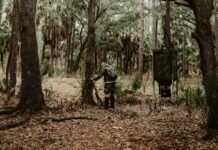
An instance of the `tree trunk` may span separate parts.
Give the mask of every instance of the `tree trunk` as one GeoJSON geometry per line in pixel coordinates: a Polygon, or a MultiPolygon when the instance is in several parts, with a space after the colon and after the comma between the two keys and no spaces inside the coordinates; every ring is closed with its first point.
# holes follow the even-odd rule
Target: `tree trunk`
{"type": "Polygon", "coordinates": [[[140,3],[141,8],[140,13],[140,40],[139,55],[139,75],[140,79],[142,79],[143,73],[143,62],[144,46],[144,25],[145,27],[144,22],[144,17],[145,19],[144,14],[144,0],[141,0],[141,5],[140,3]]]}
{"type": "Polygon", "coordinates": [[[66,64],[67,68],[67,72],[70,73],[70,69],[71,59],[71,48],[72,44],[71,46],[72,42],[72,22],[70,21],[68,25],[68,30],[69,34],[68,32],[67,43],[67,51],[66,55],[67,61],[67,66],[66,64]]]}
{"type": "MultiPolygon", "coordinates": [[[[2,52],[0,52],[0,59],[2,70],[3,72],[4,70],[4,53],[2,52]]],[[[2,15],[2,10],[4,2],[3,0],[0,0],[0,21],[1,23],[2,15]]]]}
{"type": "Polygon", "coordinates": [[[80,61],[82,57],[84,50],[85,50],[88,39],[87,36],[85,40],[81,45],[80,50],[78,55],[73,66],[73,72],[77,72],[79,68],[80,61]]]}
{"type": "Polygon", "coordinates": [[[4,2],[4,0],[0,0],[0,22],[2,18],[2,10],[4,2]]]}
{"type": "MultiPolygon", "coordinates": [[[[217,68],[218,66],[218,23],[217,10],[217,2],[218,1],[214,0],[214,4],[215,12],[214,16],[215,18],[215,30],[216,44],[216,58],[217,68]]],[[[218,72],[218,69],[217,70],[218,72]]]]}
{"type": "Polygon", "coordinates": [[[18,106],[19,111],[22,113],[35,113],[41,110],[45,107],[45,103],[43,94],[42,90],[40,74],[39,67],[38,48],[36,36],[35,18],[36,12],[36,8],[37,0],[19,0],[19,21],[20,27],[21,49],[21,78],[22,76],[21,83],[21,91],[20,100],[18,106]]]}
{"type": "Polygon", "coordinates": [[[73,23],[72,36],[71,50],[71,54],[70,58],[71,56],[70,63],[70,73],[74,72],[73,71],[74,57],[75,42],[75,34],[76,30],[75,26],[76,28],[76,23],[74,17],[73,19],[73,23]]]}
{"type": "Polygon", "coordinates": [[[43,46],[41,58],[41,63],[43,63],[45,58],[45,54],[46,46],[45,42],[43,42],[43,46]]]}
{"type": "Polygon", "coordinates": [[[86,54],[85,71],[85,79],[82,90],[82,97],[83,103],[91,105],[94,105],[95,103],[93,99],[93,86],[94,85],[90,84],[90,79],[93,75],[94,69],[94,62],[95,44],[95,12],[96,0],[91,0],[89,1],[88,12],[88,48],[86,54]]]}
{"type": "Polygon", "coordinates": [[[201,68],[203,76],[203,82],[205,86],[206,95],[208,107],[208,128],[211,129],[218,129],[218,99],[217,101],[218,93],[218,85],[217,83],[218,81],[216,73],[216,60],[214,50],[214,42],[212,28],[210,23],[211,15],[212,17],[213,4],[213,0],[208,1],[202,0],[186,0],[190,5],[194,12],[195,17],[196,21],[196,30],[194,34],[193,32],[193,36],[197,41],[199,46],[200,52],[201,64],[201,68]]]}
{"type": "Polygon", "coordinates": [[[156,0],[152,0],[152,49],[154,49],[152,50],[157,49],[157,33],[158,21],[157,14],[155,10],[156,2],[156,0]]]}
{"type": "Polygon", "coordinates": [[[171,37],[170,28],[171,30],[170,21],[171,20],[170,17],[171,8],[170,4],[170,0],[166,0],[166,13],[163,19],[165,20],[163,20],[164,22],[163,26],[164,36],[164,46],[169,49],[170,49],[174,48],[172,46],[171,37]]]}
{"type": "Polygon", "coordinates": [[[16,0],[14,0],[13,5],[12,22],[12,30],[10,42],[10,47],[9,45],[10,51],[10,56],[8,61],[9,65],[8,66],[9,68],[7,69],[10,75],[9,75],[10,77],[8,89],[7,89],[10,96],[13,96],[15,92],[14,89],[12,93],[12,89],[16,86],[16,78],[17,62],[18,46],[19,36],[19,32],[18,15],[18,1],[16,0]]]}

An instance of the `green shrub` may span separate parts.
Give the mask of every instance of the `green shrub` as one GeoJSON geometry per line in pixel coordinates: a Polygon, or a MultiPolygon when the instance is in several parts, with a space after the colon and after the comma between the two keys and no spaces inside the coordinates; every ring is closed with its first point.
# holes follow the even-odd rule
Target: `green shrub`
{"type": "Polygon", "coordinates": [[[205,93],[203,89],[200,85],[195,86],[197,87],[191,87],[189,86],[185,87],[185,86],[181,88],[181,94],[179,99],[181,100],[179,101],[184,101],[189,105],[196,107],[201,106],[205,104],[205,93]]]}
{"type": "Polygon", "coordinates": [[[142,84],[141,82],[142,82],[140,79],[139,75],[136,75],[132,83],[131,87],[132,91],[136,92],[138,90],[141,88],[142,84]]]}
{"type": "Polygon", "coordinates": [[[118,80],[116,83],[116,93],[118,96],[122,94],[123,88],[123,84],[121,80],[118,80]]]}

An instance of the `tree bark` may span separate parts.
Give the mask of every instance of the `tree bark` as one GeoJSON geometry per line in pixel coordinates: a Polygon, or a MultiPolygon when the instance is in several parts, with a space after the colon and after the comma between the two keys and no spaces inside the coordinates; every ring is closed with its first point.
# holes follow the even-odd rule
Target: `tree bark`
{"type": "Polygon", "coordinates": [[[22,113],[35,113],[45,108],[45,103],[43,94],[42,90],[40,74],[39,67],[38,48],[36,36],[35,18],[36,12],[36,8],[37,0],[18,0],[19,4],[19,12],[18,10],[20,28],[21,50],[21,91],[20,100],[18,106],[19,111],[22,113]]]}
{"type": "Polygon", "coordinates": [[[207,123],[209,129],[218,129],[218,99],[217,101],[218,93],[218,78],[216,72],[216,60],[214,50],[214,42],[212,28],[210,23],[211,15],[212,17],[213,5],[213,0],[208,1],[202,0],[186,0],[190,5],[192,9],[194,12],[196,23],[196,30],[194,34],[193,32],[193,36],[197,41],[199,46],[200,52],[201,64],[201,68],[203,76],[203,82],[205,86],[206,95],[208,107],[208,119],[207,123]]]}
{"type": "Polygon", "coordinates": [[[85,78],[82,90],[82,97],[83,103],[91,105],[94,105],[95,103],[93,99],[93,84],[90,84],[90,79],[93,75],[95,62],[94,61],[95,43],[95,12],[96,0],[91,0],[89,1],[88,12],[88,48],[86,54],[85,71],[85,78]]]}

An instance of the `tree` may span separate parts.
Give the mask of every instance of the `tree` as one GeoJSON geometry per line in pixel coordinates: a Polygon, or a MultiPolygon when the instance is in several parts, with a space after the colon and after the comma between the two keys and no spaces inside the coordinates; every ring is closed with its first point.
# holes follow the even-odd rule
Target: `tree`
{"type": "Polygon", "coordinates": [[[209,129],[218,129],[218,101],[217,99],[218,95],[217,88],[218,90],[218,85],[217,83],[218,81],[216,73],[216,59],[214,51],[214,41],[212,29],[211,25],[210,20],[212,16],[213,6],[213,0],[208,1],[202,0],[185,0],[188,4],[189,7],[193,10],[195,17],[196,25],[196,29],[194,33],[193,32],[193,37],[197,40],[199,47],[200,50],[201,68],[203,76],[203,81],[205,88],[208,107],[208,119],[207,123],[209,129]]]}
{"type": "Polygon", "coordinates": [[[8,88],[7,88],[9,95],[9,97],[15,94],[15,90],[11,90],[16,86],[16,77],[17,59],[17,55],[19,47],[18,45],[19,37],[19,33],[18,16],[18,1],[16,0],[14,0],[13,5],[13,10],[11,19],[12,21],[12,28],[10,40],[9,47],[9,52],[10,52],[9,56],[7,69],[6,74],[7,77],[6,78],[8,81],[8,74],[9,72],[10,79],[8,84],[8,88]]]}
{"type": "Polygon", "coordinates": [[[2,10],[4,2],[4,0],[0,0],[0,20],[1,22],[2,14],[2,10]]]}
{"type": "Polygon", "coordinates": [[[218,1],[214,0],[214,6],[215,14],[214,12],[215,24],[215,29],[216,43],[216,62],[218,65],[218,23],[217,10],[217,2],[218,1]]]}
{"type": "Polygon", "coordinates": [[[171,19],[171,7],[170,3],[172,3],[169,1],[175,1],[173,0],[165,0],[166,2],[166,12],[163,18],[163,23],[164,39],[164,46],[169,49],[173,49],[173,46],[171,38],[171,25],[170,27],[171,19]]]}
{"type": "Polygon", "coordinates": [[[140,7],[140,40],[139,55],[139,75],[140,79],[142,79],[143,73],[143,62],[144,46],[144,0],[141,0],[140,7]]]}
{"type": "Polygon", "coordinates": [[[41,110],[45,107],[45,103],[43,94],[42,90],[40,74],[39,70],[39,66],[38,49],[36,35],[35,19],[36,11],[36,6],[37,0],[18,0],[19,6],[19,12],[18,10],[20,28],[21,50],[21,77],[22,75],[21,84],[21,91],[20,100],[18,106],[19,111],[23,113],[30,112],[28,113],[33,113],[37,112],[41,110]]]}
{"type": "Polygon", "coordinates": [[[94,69],[94,62],[95,44],[95,14],[96,0],[89,0],[88,11],[88,47],[86,53],[85,70],[85,79],[82,90],[82,94],[83,102],[86,104],[94,105],[95,103],[93,99],[93,86],[94,85],[90,84],[90,79],[93,75],[94,69]]]}

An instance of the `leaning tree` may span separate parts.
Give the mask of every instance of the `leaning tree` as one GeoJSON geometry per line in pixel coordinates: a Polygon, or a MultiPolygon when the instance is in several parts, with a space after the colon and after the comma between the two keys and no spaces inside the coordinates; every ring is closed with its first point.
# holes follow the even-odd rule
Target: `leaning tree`
{"type": "Polygon", "coordinates": [[[207,101],[208,107],[208,119],[207,124],[209,129],[218,129],[218,99],[217,101],[218,93],[218,80],[216,72],[217,65],[216,62],[215,52],[214,50],[215,48],[213,34],[211,25],[210,20],[212,16],[213,8],[213,0],[183,0],[187,3],[183,3],[178,2],[177,4],[184,6],[189,7],[193,10],[195,17],[196,25],[196,29],[194,33],[193,32],[193,36],[196,40],[199,46],[200,52],[201,68],[203,76],[203,83],[205,87],[207,101]]]}
{"type": "Polygon", "coordinates": [[[19,18],[20,31],[21,49],[21,77],[22,75],[21,84],[21,93],[18,108],[22,113],[34,113],[43,109],[45,105],[45,103],[42,90],[40,74],[39,67],[38,48],[37,46],[36,31],[35,22],[36,8],[37,0],[19,0],[18,2],[19,8],[18,12],[19,18]]]}

